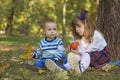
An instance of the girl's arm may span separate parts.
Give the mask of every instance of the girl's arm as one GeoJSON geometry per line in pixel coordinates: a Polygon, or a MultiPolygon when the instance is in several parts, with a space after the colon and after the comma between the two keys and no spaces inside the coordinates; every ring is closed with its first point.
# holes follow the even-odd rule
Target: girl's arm
{"type": "Polygon", "coordinates": [[[86,49],[87,52],[96,51],[100,51],[104,49],[107,45],[106,41],[101,33],[97,31],[94,32],[93,42],[91,44],[90,43],[86,49]]]}

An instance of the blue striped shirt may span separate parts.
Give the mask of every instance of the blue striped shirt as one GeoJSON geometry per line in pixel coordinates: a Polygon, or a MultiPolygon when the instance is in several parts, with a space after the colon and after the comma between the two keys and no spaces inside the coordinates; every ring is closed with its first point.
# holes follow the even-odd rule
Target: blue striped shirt
{"type": "Polygon", "coordinates": [[[39,46],[39,47],[35,53],[34,51],[35,57],[36,58],[40,58],[38,57],[43,58],[50,58],[61,59],[64,53],[64,49],[65,51],[62,40],[60,38],[56,37],[54,39],[49,41],[47,40],[45,39],[47,38],[44,38],[40,41],[39,46]]]}

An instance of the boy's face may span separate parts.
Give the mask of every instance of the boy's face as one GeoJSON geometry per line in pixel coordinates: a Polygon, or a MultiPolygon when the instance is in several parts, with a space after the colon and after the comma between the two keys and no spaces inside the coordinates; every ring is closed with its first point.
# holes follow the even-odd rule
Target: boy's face
{"type": "Polygon", "coordinates": [[[50,22],[45,24],[45,29],[44,29],[47,39],[47,40],[51,40],[55,38],[57,35],[57,24],[54,22],[50,22]]]}

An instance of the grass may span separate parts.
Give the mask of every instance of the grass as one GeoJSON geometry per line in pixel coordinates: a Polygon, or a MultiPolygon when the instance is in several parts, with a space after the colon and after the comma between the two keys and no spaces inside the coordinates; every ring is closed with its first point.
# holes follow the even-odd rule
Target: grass
{"type": "MultiPolygon", "coordinates": [[[[105,72],[97,70],[95,71],[86,70],[81,76],[78,76],[72,73],[70,74],[69,72],[66,76],[66,73],[63,72],[59,73],[52,73],[46,70],[43,73],[42,70],[38,72],[31,71],[25,68],[27,60],[24,60],[20,58],[20,55],[24,53],[25,51],[26,46],[30,43],[35,47],[37,47],[39,42],[40,38],[33,37],[17,36],[12,37],[3,35],[1,35],[0,38],[0,80],[59,80],[63,80],[63,78],[68,78],[68,80],[120,80],[120,68],[118,67],[109,72],[105,72]],[[60,75],[62,77],[59,79],[60,75]],[[9,49],[6,49],[7,48],[9,49]],[[15,49],[12,49],[13,48],[15,49]]],[[[67,46],[69,43],[67,39],[71,40],[68,38],[66,38],[65,46],[67,46]]]]}

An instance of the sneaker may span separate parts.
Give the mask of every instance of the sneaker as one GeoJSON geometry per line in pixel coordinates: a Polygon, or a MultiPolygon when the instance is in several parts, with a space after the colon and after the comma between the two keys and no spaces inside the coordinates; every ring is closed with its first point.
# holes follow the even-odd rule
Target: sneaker
{"type": "Polygon", "coordinates": [[[52,72],[64,71],[64,69],[63,69],[59,66],[57,65],[59,64],[54,63],[56,62],[50,59],[46,59],[45,64],[48,70],[52,72]]]}
{"type": "Polygon", "coordinates": [[[79,63],[79,61],[74,53],[73,54],[72,52],[68,54],[68,62],[70,65],[73,71],[74,69],[76,73],[76,74],[80,75],[81,73],[79,63]]]}

